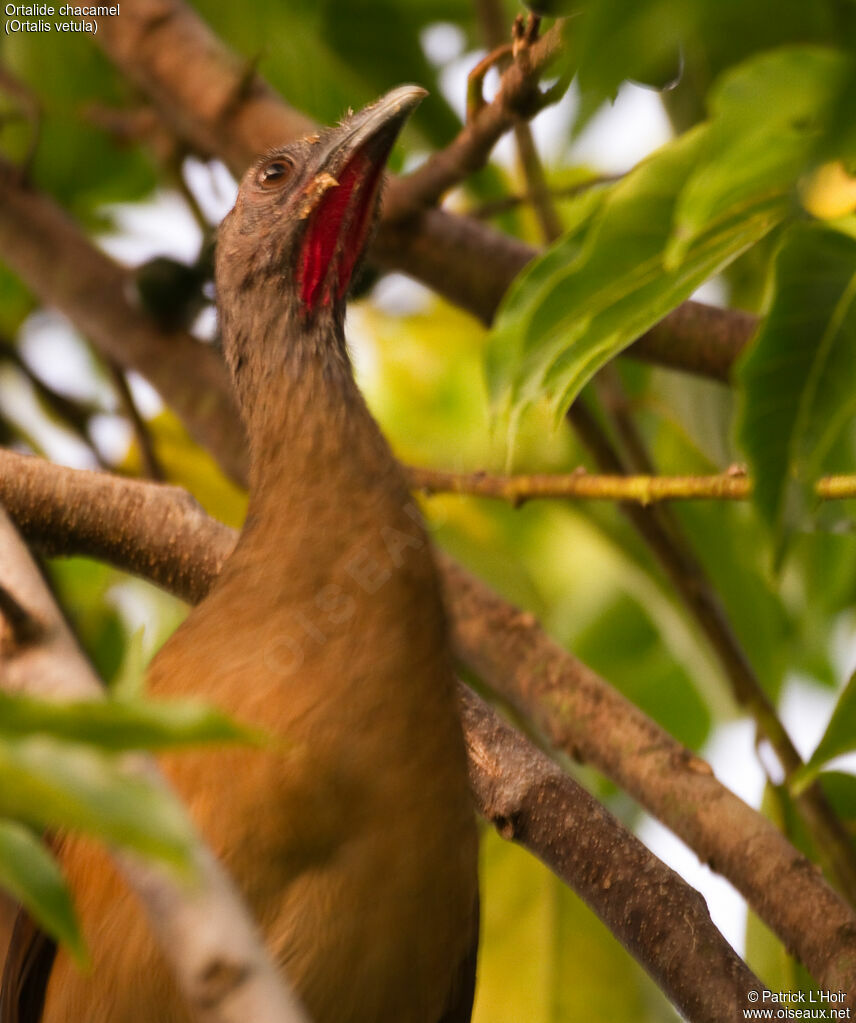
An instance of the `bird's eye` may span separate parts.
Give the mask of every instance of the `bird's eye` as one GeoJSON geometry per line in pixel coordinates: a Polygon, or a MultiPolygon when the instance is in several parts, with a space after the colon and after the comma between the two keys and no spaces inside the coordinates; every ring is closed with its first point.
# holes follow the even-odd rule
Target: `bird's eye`
{"type": "Polygon", "coordinates": [[[283,158],[278,158],[263,166],[258,175],[258,182],[262,187],[271,188],[279,186],[285,183],[290,177],[293,171],[293,166],[291,162],[283,158]]]}

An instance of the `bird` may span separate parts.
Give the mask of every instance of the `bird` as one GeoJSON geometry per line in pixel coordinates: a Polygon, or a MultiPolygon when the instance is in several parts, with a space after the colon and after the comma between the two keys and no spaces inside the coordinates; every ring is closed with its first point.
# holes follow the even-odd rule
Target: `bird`
{"type": "MultiPolygon", "coordinates": [[[[156,655],[147,673],[153,699],[196,694],[272,738],[262,747],[174,753],[158,759],[199,830],[234,879],[274,958],[315,1023],[464,1023],[471,1018],[478,933],[477,835],[445,617],[431,545],[404,476],[354,379],[343,328],[347,293],[377,220],[385,166],[401,128],[426,91],[410,84],[398,87],[339,124],[266,153],[246,173],[217,237],[215,284],[222,340],[250,448],[249,503],[243,529],[213,588],[156,655]]],[[[4,975],[0,1023],[189,1023],[188,1012],[132,895],[97,843],[69,835],[57,844],[93,961],[92,973],[82,974],[61,947],[54,954],[27,919],[20,919],[4,975]]]]}

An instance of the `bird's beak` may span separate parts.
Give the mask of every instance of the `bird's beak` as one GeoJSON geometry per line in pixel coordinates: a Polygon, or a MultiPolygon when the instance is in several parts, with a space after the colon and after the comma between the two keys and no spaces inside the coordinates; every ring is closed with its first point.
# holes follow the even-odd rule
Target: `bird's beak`
{"type": "Polygon", "coordinates": [[[304,187],[300,217],[308,221],[303,241],[300,278],[304,307],[309,311],[344,297],[373,225],[384,167],[405,120],[428,93],[417,85],[404,85],[393,90],[362,110],[350,116],[338,127],[318,139],[319,151],[312,154],[317,169],[304,187]]]}
{"type": "Polygon", "coordinates": [[[322,170],[336,177],[352,157],[359,152],[364,152],[380,164],[385,162],[404,123],[427,94],[426,90],[416,85],[403,85],[391,91],[358,112],[347,117],[329,139],[322,170]]]}

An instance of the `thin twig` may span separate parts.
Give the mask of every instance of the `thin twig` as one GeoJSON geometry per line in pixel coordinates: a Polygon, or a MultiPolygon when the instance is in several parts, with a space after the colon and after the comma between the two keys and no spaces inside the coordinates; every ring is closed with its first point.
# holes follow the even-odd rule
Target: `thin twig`
{"type": "Polygon", "coordinates": [[[73,399],[57,391],[46,383],[35,373],[22,356],[17,346],[5,337],[0,337],[0,358],[5,359],[24,375],[34,390],[37,401],[41,403],[47,415],[51,416],[77,436],[80,441],[87,446],[98,463],[105,467],[103,461],[92,443],[89,433],[89,425],[92,418],[103,410],[93,403],[73,399]]]}
{"type": "MultiPolygon", "coordinates": [[[[526,194],[531,197],[532,206],[545,242],[552,243],[562,234],[562,223],[555,206],[528,119],[516,118],[512,125],[521,169],[526,185],[526,194]]],[[[531,48],[538,35],[540,19],[531,13],[525,22],[521,14],[517,16],[513,24],[511,50],[514,58],[522,67],[525,72],[530,66],[531,48]]],[[[489,42],[495,45],[492,35],[496,30],[501,14],[501,4],[494,0],[486,0],[479,7],[484,33],[489,42]]]]}
{"type": "Polygon", "coordinates": [[[245,443],[226,370],[217,352],[197,341],[183,330],[163,330],[129,297],[129,274],[98,250],[51,199],[21,185],[7,164],[0,162],[0,257],[47,306],[60,309],[105,359],[145,376],[182,420],[193,437],[208,448],[228,475],[243,480],[246,467],[245,443]]]}
{"type": "Polygon", "coordinates": [[[468,72],[466,92],[466,122],[470,124],[486,104],[484,96],[484,85],[485,79],[490,71],[501,66],[507,66],[507,57],[510,61],[512,54],[512,43],[507,41],[498,45],[474,65],[468,72]]]}
{"type": "Polygon", "coordinates": [[[494,145],[505,132],[533,115],[547,103],[559,98],[551,91],[547,96],[538,89],[538,80],[556,58],[561,46],[561,23],[557,23],[538,41],[526,35],[525,45],[520,47],[514,60],[502,74],[497,94],[489,104],[481,100],[481,80],[485,71],[510,50],[514,44],[503,46],[489,55],[471,74],[469,97],[470,114],[467,123],[455,139],[445,148],[438,151],[408,177],[399,180],[394,191],[390,191],[384,206],[384,217],[390,221],[405,219],[424,207],[434,205],[443,194],[485,164],[494,145]]]}
{"type": "MultiPolygon", "coordinates": [[[[627,462],[627,467],[632,473],[653,476],[658,475],[653,459],[649,452],[633,417],[630,402],[614,361],[602,367],[593,379],[594,389],[623,449],[627,462]]],[[[735,467],[728,471],[733,472],[735,467]]]]}
{"type": "MultiPolygon", "coordinates": [[[[723,473],[708,475],[664,476],[640,474],[628,475],[589,474],[583,467],[569,474],[521,474],[509,476],[484,472],[460,473],[422,467],[406,467],[411,487],[427,494],[450,493],[500,499],[518,506],[530,500],[553,499],[598,500],[632,502],[645,506],[663,501],[686,500],[720,500],[735,501],[749,499],[753,490],[753,483],[741,466],[735,466],[723,473]]],[[[856,475],[829,475],[817,480],[813,486],[816,497],[822,500],[856,499],[856,475]]]]}
{"type": "MultiPolygon", "coordinates": [[[[752,483],[746,476],[727,473],[704,476],[601,475],[589,473],[583,468],[568,474],[521,474],[512,476],[496,475],[484,472],[462,473],[419,467],[407,467],[410,486],[427,494],[452,493],[500,499],[518,506],[530,500],[547,499],[568,499],[628,501],[646,505],[661,501],[681,499],[688,500],[702,499],[739,500],[747,498],[751,493],[752,483]]],[[[852,477],[853,496],[856,496],[856,477],[852,477]]]]}
{"type": "Polygon", "coordinates": [[[519,159],[527,185],[527,194],[531,196],[532,207],[543,235],[550,242],[561,236],[563,229],[543,167],[536,148],[532,130],[528,122],[520,122],[513,127],[519,159]]]}
{"type": "MultiPolygon", "coordinates": [[[[518,157],[526,185],[527,193],[532,196],[532,206],[545,242],[552,243],[562,235],[563,227],[551,194],[542,162],[539,155],[529,120],[517,120],[514,125],[514,133],[518,157]]],[[[519,50],[525,60],[528,56],[531,44],[529,40],[533,33],[537,33],[538,23],[532,15],[525,24],[519,14],[515,20],[512,33],[516,58],[519,50]]]]}
{"type": "Polygon", "coordinates": [[[138,408],[123,370],[114,363],[108,362],[109,371],[120,405],[132,427],[139,451],[144,475],[153,481],[163,481],[166,477],[156,452],[150,431],[138,408]]]}
{"type": "MultiPolygon", "coordinates": [[[[528,192],[517,194],[508,195],[473,206],[466,211],[468,216],[483,220],[506,213],[524,204],[532,204],[535,200],[535,196],[528,192]]],[[[572,185],[558,186],[549,186],[549,193],[552,199],[570,199],[595,187],[611,184],[620,179],[621,175],[594,175],[572,185]]]]}

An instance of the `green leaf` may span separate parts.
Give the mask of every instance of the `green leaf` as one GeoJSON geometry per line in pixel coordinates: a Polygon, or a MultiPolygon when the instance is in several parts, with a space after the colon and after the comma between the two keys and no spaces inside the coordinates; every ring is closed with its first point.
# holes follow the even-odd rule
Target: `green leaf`
{"type": "Polygon", "coordinates": [[[795,210],[798,180],[821,150],[829,156],[829,129],[838,116],[841,94],[852,78],[852,61],[833,51],[804,47],[764,53],[727,74],[713,94],[711,121],[665,146],[608,191],[582,238],[577,228],[526,271],[524,283],[510,292],[500,312],[491,347],[490,378],[494,398],[501,397],[512,415],[546,394],[558,416],[563,413],[593,373],[693,292],[701,283],[727,266],[795,210]]]}
{"type": "Polygon", "coordinates": [[[145,645],[145,627],[141,626],[130,635],[126,642],[123,658],[109,691],[112,698],[126,702],[143,698],[145,693],[145,676],[147,664],[145,645]]]}
{"type": "Polygon", "coordinates": [[[713,80],[729,67],[741,63],[757,51],[789,44],[840,44],[853,21],[847,6],[823,0],[755,0],[750,4],[736,0],[635,0],[631,5],[625,0],[563,0],[549,4],[550,13],[575,13],[569,38],[570,66],[578,62],[583,118],[615,95],[621,82],[630,79],[660,87],[678,77],[677,87],[666,94],[666,104],[675,123],[687,128],[702,116],[704,96],[713,80]]]}
{"type": "MultiPolygon", "coordinates": [[[[751,969],[773,990],[810,991],[814,986],[805,968],[789,953],[780,940],[749,907],[746,922],[746,960],[751,969]]],[[[779,788],[766,784],[760,811],[806,855],[811,855],[813,851],[805,847],[801,828],[797,824],[798,816],[791,802],[779,788]]]]}
{"type": "Polygon", "coordinates": [[[635,0],[631,6],[624,0],[601,0],[587,3],[579,33],[580,66],[579,71],[579,87],[590,107],[613,97],[622,81],[628,79],[653,84],[663,84],[679,77],[681,64],[680,47],[694,27],[704,5],[697,0],[635,0]]]}
{"type": "Polygon", "coordinates": [[[840,695],[824,734],[810,759],[791,780],[791,789],[796,795],[815,779],[825,764],[840,755],[856,751],[856,673],[854,673],[840,695]]]}
{"type": "Polygon", "coordinates": [[[613,1023],[626,1020],[669,1021],[677,1019],[662,993],[576,894],[526,851],[499,838],[491,828],[482,835],[479,872],[482,880],[482,931],[479,953],[479,975],[472,1023],[551,1023],[584,1020],[588,1023],[613,1023]]]}
{"type": "Polygon", "coordinates": [[[665,146],[607,191],[581,242],[578,232],[562,239],[533,266],[503,304],[491,342],[489,378],[494,398],[504,403],[513,415],[546,394],[550,399],[557,418],[562,415],[586,382],[598,369],[693,292],[701,284],[776,226],[786,214],[789,206],[778,196],[759,195],[753,204],[745,204],[695,238],[680,260],[665,262],[678,198],[706,150],[709,128],[700,127],[665,146]]]}
{"type": "Polygon", "coordinates": [[[88,956],[69,893],[57,864],[43,843],[26,827],[14,821],[0,819],[0,887],[6,891],[18,902],[23,904],[38,924],[67,947],[80,966],[88,964],[88,956]]]}
{"type": "MultiPolygon", "coordinates": [[[[70,47],[68,35],[53,31],[46,33],[15,33],[3,39],[3,64],[37,100],[42,116],[37,125],[24,118],[18,136],[7,150],[12,159],[20,159],[32,139],[37,142],[33,173],[34,183],[51,194],[76,215],[89,223],[103,222],[105,203],[137,199],[151,191],[157,182],[152,161],[142,145],[130,145],[96,123],[107,109],[115,109],[127,95],[127,86],[89,36],[76,38],[76,44],[70,47]]],[[[8,141],[5,131],[0,138],[0,143],[8,141]]]]}
{"type": "Polygon", "coordinates": [[[744,206],[749,213],[766,197],[771,201],[792,199],[796,183],[822,147],[828,152],[828,131],[836,114],[841,94],[849,84],[853,70],[852,61],[840,53],[819,48],[793,47],[762,54],[725,75],[712,92],[710,99],[711,124],[698,164],[683,190],[675,212],[674,230],[666,257],[669,264],[682,262],[694,240],[710,230],[712,224],[732,216],[744,206]]]}
{"type": "Polygon", "coordinates": [[[565,217],[566,232],[561,242],[551,247],[538,259],[532,261],[512,283],[502,303],[490,336],[486,356],[486,372],[489,391],[495,404],[503,396],[510,399],[510,372],[523,358],[524,331],[520,329],[527,315],[535,312],[554,279],[560,275],[580,257],[588,230],[607,197],[609,189],[592,188],[578,196],[570,206],[565,217]]]}
{"type": "Polygon", "coordinates": [[[37,829],[60,828],[91,833],[111,843],[129,847],[145,855],[161,859],[181,870],[188,870],[193,834],[184,812],[177,800],[157,784],[141,777],[130,775],[119,758],[96,753],[89,748],[45,738],[11,739],[3,737],[0,741],[0,815],[23,821],[37,829]]]}
{"type": "Polygon", "coordinates": [[[740,396],[739,437],[755,479],[754,502],[779,542],[800,522],[811,499],[811,484],[832,444],[840,437],[856,405],[856,240],[819,224],[797,224],[786,235],[774,263],[772,303],[755,342],[739,368],[740,396]]]}
{"type": "Polygon", "coordinates": [[[606,678],[639,707],[684,744],[696,750],[702,746],[710,731],[710,715],[688,672],[665,642],[649,609],[626,594],[621,594],[611,602],[591,625],[575,638],[573,648],[576,656],[606,678]]]}
{"type": "Polygon", "coordinates": [[[108,592],[123,576],[111,567],[87,558],[73,557],[53,559],[50,563],[51,578],[62,606],[67,608],[73,626],[100,677],[110,683],[122,660],[124,636],[123,626],[117,609],[108,598],[108,592]]]}
{"type": "Polygon", "coordinates": [[[162,702],[142,700],[99,699],[72,701],[41,700],[17,694],[0,693],[0,736],[15,738],[26,737],[34,733],[45,733],[55,738],[94,745],[105,751],[156,750],[182,745],[216,742],[238,742],[259,741],[259,735],[234,723],[227,717],[199,701],[190,700],[162,702]]]}

